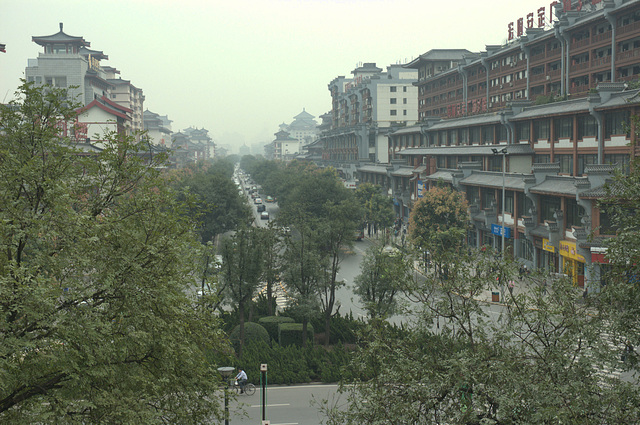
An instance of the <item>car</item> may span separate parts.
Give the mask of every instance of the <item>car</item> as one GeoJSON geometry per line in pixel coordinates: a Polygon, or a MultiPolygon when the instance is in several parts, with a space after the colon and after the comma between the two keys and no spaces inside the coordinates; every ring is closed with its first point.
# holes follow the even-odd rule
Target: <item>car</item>
{"type": "Polygon", "coordinates": [[[266,198],[266,202],[270,202],[268,203],[274,202],[274,198],[271,196],[267,196],[266,198]]]}
{"type": "Polygon", "coordinates": [[[260,204],[258,205],[257,206],[257,212],[262,212],[266,211],[266,206],[264,204],[260,204]]]}
{"type": "Polygon", "coordinates": [[[257,196],[254,200],[254,203],[257,204],[262,204],[262,199],[258,197],[257,196]]]}
{"type": "Polygon", "coordinates": [[[263,211],[261,214],[260,219],[263,220],[269,220],[269,213],[267,211],[263,211]]]}

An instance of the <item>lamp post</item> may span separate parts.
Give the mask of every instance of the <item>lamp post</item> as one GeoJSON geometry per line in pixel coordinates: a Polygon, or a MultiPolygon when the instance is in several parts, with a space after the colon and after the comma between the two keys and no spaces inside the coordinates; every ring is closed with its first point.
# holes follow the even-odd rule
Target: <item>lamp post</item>
{"type": "Polygon", "coordinates": [[[505,183],[506,161],[507,150],[506,147],[499,150],[495,148],[491,148],[494,155],[501,154],[503,156],[502,175],[502,203],[501,207],[502,211],[501,215],[502,217],[501,230],[502,242],[501,246],[502,250],[502,255],[504,258],[505,248],[505,235],[506,231],[505,226],[505,183]]]}
{"type": "Polygon", "coordinates": [[[229,421],[228,392],[229,379],[234,369],[233,367],[220,367],[216,370],[221,374],[227,385],[224,390],[224,398],[225,420],[225,425],[229,425],[229,421]]]}

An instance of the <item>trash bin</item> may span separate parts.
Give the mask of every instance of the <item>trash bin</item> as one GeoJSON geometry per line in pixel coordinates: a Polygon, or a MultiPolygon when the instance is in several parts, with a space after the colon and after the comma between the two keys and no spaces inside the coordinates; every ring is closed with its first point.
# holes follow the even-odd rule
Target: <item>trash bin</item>
{"type": "Polygon", "coordinates": [[[499,292],[494,291],[493,293],[492,291],[492,302],[500,302],[500,296],[499,292]]]}

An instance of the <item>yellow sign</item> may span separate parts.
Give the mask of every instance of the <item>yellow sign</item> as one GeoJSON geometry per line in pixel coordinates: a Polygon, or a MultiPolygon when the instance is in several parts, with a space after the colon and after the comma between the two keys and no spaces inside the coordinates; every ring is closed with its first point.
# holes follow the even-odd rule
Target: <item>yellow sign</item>
{"type": "Polygon", "coordinates": [[[555,253],[555,247],[549,243],[549,240],[545,238],[543,238],[542,241],[542,246],[543,250],[553,253],[555,253]]]}
{"type": "Polygon", "coordinates": [[[559,254],[565,257],[585,263],[585,260],[583,256],[578,254],[577,247],[576,243],[567,241],[559,241],[559,254]]]}

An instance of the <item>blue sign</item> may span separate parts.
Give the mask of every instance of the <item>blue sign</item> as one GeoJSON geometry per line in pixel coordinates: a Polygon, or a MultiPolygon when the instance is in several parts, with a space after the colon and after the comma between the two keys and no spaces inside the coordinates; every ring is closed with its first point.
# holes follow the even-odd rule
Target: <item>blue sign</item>
{"type": "Polygon", "coordinates": [[[509,238],[511,238],[511,228],[507,227],[504,227],[496,224],[492,224],[491,227],[491,233],[500,236],[502,236],[502,229],[505,229],[505,232],[504,237],[508,239],[509,238]]]}
{"type": "Polygon", "coordinates": [[[417,186],[418,198],[422,198],[423,197],[422,193],[424,188],[424,184],[422,180],[417,180],[417,186]]]}

